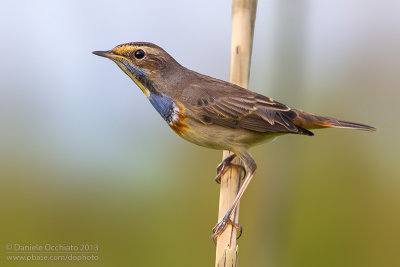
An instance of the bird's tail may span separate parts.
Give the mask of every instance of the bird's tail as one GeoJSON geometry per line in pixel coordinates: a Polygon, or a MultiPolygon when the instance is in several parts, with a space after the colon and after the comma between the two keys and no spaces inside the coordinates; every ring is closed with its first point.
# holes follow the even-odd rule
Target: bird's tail
{"type": "Polygon", "coordinates": [[[315,129],[328,127],[343,128],[357,129],[371,131],[375,131],[377,128],[364,124],[346,121],[328,117],[318,116],[313,114],[300,111],[296,109],[297,117],[292,120],[296,125],[302,128],[309,129],[315,129]]]}

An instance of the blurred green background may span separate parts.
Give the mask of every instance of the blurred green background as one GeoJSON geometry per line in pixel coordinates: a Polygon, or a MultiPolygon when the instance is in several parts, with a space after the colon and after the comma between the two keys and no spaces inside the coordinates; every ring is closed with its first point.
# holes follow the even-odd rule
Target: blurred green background
{"type": "MultiPolygon", "coordinates": [[[[94,50],[107,50],[118,44],[130,41],[149,41],[159,44],[183,65],[199,72],[222,79],[228,80],[231,1],[164,1],[160,0],[80,1],[0,1],[0,176],[0,218],[1,266],[213,266],[215,247],[210,238],[212,228],[217,221],[219,187],[214,181],[215,169],[221,158],[221,152],[198,147],[182,140],[173,133],[134,84],[111,62],[90,54],[94,50]],[[99,244],[98,261],[65,262],[61,261],[11,262],[6,260],[6,244],[99,244]]],[[[341,0],[337,1],[313,0],[271,0],[259,1],[254,43],[250,88],[291,106],[310,112],[373,125],[379,129],[374,133],[339,129],[317,130],[314,137],[284,136],[272,143],[259,146],[251,150],[258,164],[258,173],[241,201],[240,220],[245,232],[239,241],[239,266],[400,266],[400,144],[399,140],[400,54],[400,2],[393,0],[341,0]]]]}

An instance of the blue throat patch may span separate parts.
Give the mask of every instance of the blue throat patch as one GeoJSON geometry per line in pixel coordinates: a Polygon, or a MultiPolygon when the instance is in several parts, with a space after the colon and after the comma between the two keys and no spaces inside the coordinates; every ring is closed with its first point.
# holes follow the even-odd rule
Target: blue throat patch
{"type": "Polygon", "coordinates": [[[133,66],[128,62],[125,63],[127,64],[124,64],[131,73],[133,73],[138,76],[148,76],[148,73],[143,69],[135,68],[137,67],[133,66]]]}
{"type": "Polygon", "coordinates": [[[149,99],[151,103],[154,107],[164,119],[165,121],[169,122],[172,120],[172,116],[174,112],[174,103],[172,99],[166,96],[162,95],[151,94],[149,98],[149,99]]]}

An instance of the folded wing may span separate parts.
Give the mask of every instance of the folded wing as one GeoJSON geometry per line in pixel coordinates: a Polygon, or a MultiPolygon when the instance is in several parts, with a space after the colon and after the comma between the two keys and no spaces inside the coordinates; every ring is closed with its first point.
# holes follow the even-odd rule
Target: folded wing
{"type": "Polygon", "coordinates": [[[228,88],[223,88],[227,85],[222,84],[223,90],[213,90],[213,92],[199,91],[202,90],[201,86],[197,86],[191,90],[196,90],[196,92],[191,92],[191,98],[192,108],[196,111],[191,113],[191,116],[205,124],[214,124],[232,128],[241,128],[253,131],[267,133],[292,133],[309,135],[313,135],[313,133],[294,124],[293,120],[298,114],[287,106],[264,96],[240,87],[233,87],[230,83],[228,88]]]}

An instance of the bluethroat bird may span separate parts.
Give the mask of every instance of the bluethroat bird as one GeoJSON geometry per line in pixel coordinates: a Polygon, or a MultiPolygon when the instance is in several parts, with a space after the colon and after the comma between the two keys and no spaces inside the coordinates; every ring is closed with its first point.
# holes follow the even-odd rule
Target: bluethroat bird
{"type": "Polygon", "coordinates": [[[109,51],[95,51],[93,54],[111,59],[131,78],[147,97],[150,102],[176,134],[189,141],[198,145],[219,150],[227,150],[234,152],[218,165],[216,180],[218,181],[229,166],[233,166],[232,160],[237,157],[242,161],[245,177],[234,201],[222,221],[214,227],[214,241],[224,230],[228,223],[241,230],[240,226],[231,221],[231,216],[245,190],[252,178],[256,169],[256,163],[247,150],[252,146],[273,139],[278,136],[289,133],[312,136],[311,129],[331,127],[358,129],[372,131],[377,129],[367,125],[316,115],[291,108],[268,97],[256,93],[231,83],[213,78],[188,69],[179,64],[176,60],[160,47],[154,44],[145,42],[133,42],[119,45],[109,51]]]}

